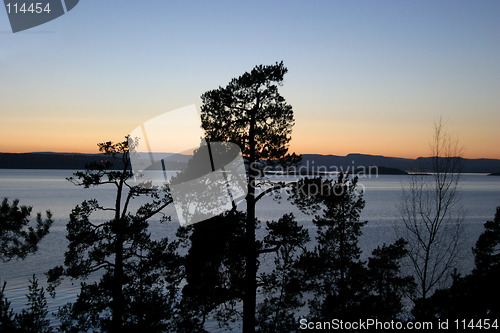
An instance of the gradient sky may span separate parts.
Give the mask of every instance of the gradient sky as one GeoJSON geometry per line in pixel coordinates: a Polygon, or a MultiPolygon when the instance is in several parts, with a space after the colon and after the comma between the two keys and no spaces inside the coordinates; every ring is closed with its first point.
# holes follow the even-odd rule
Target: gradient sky
{"type": "Polygon", "coordinates": [[[226,85],[230,79],[250,70],[257,64],[271,64],[282,59],[289,70],[280,92],[294,108],[296,120],[290,150],[299,153],[337,154],[362,153],[404,157],[428,156],[434,121],[441,116],[465,147],[465,157],[500,158],[500,1],[421,1],[248,1],[82,0],[72,11],[51,22],[24,32],[12,33],[4,10],[0,7],[0,152],[54,151],[59,152],[97,152],[96,142],[121,139],[144,121],[168,111],[192,104],[200,105],[200,95],[205,91],[226,85]]]}

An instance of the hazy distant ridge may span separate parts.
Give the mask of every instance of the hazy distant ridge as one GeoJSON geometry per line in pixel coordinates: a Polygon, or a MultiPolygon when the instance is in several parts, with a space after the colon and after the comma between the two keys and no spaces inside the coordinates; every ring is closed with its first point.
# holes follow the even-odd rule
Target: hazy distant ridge
{"type": "Polygon", "coordinates": [[[106,158],[105,155],[99,154],[58,153],[22,153],[18,154],[10,153],[0,153],[0,169],[67,169],[74,170],[83,169],[86,164],[106,158]]]}
{"type": "MultiPolygon", "coordinates": [[[[430,158],[426,158],[420,157],[416,159],[412,159],[362,154],[350,154],[346,156],[311,154],[302,154],[302,165],[310,169],[315,170],[328,168],[330,170],[334,169],[348,171],[352,171],[357,168],[374,166],[390,168],[395,168],[408,171],[421,170],[421,166],[428,165],[430,158]]],[[[100,161],[109,158],[102,154],[55,153],[23,153],[19,154],[9,153],[0,153],[0,169],[69,169],[74,170],[83,169],[85,165],[94,161],[100,161]]],[[[500,159],[464,159],[464,168],[463,172],[480,173],[491,173],[500,171],[500,159]]],[[[118,169],[122,168],[122,164],[118,163],[114,167],[118,169]]]]}
{"type": "MultiPolygon", "coordinates": [[[[320,166],[326,167],[334,169],[336,168],[352,172],[353,168],[376,166],[380,167],[395,168],[407,171],[429,171],[427,167],[430,163],[431,157],[420,157],[416,159],[412,159],[393,157],[389,157],[377,155],[357,154],[349,154],[346,156],[313,154],[302,154],[302,165],[316,168],[320,166]]],[[[463,159],[464,173],[491,173],[500,171],[500,159],[463,159]]]]}

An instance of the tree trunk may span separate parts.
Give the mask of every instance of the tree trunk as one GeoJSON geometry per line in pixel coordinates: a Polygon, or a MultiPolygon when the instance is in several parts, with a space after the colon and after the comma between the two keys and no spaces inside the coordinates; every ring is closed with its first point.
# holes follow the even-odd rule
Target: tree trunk
{"type": "Polygon", "coordinates": [[[115,204],[115,208],[114,231],[116,235],[115,242],[115,255],[114,276],[112,290],[112,303],[111,305],[112,319],[110,332],[114,333],[118,333],[122,331],[123,309],[123,278],[124,272],[123,274],[124,230],[124,222],[121,217],[121,201],[123,185],[125,180],[124,176],[126,173],[127,163],[125,163],[124,171],[117,187],[117,196],[115,204]]]}
{"type": "Polygon", "coordinates": [[[114,282],[112,292],[112,325],[110,331],[114,333],[118,333],[122,331],[123,306],[123,293],[122,289],[123,283],[123,231],[122,233],[123,226],[119,224],[121,224],[122,220],[118,220],[115,222],[119,225],[116,226],[117,231],[116,240],[116,248],[114,278],[114,282]]]}
{"type": "Polygon", "coordinates": [[[248,193],[246,198],[247,204],[246,239],[246,265],[245,284],[244,288],[243,307],[243,333],[255,332],[256,295],[256,291],[257,287],[256,282],[257,269],[256,262],[255,233],[255,180],[256,176],[255,161],[255,112],[257,108],[255,108],[251,115],[249,131],[249,144],[250,148],[249,161],[249,174],[248,193]]]}

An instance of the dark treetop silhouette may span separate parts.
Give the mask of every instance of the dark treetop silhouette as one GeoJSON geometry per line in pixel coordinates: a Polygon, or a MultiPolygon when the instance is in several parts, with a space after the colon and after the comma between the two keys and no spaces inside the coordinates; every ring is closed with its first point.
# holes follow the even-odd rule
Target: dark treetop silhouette
{"type": "Polygon", "coordinates": [[[255,242],[255,208],[257,200],[255,190],[261,161],[276,162],[287,157],[288,145],[291,138],[291,129],[294,123],[293,109],[278,92],[278,85],[282,84],[287,68],[281,62],[268,66],[260,65],[238,77],[231,80],[227,86],[206,92],[201,96],[202,100],[201,112],[202,124],[208,141],[232,142],[239,145],[248,167],[247,219],[245,233],[246,268],[243,307],[243,332],[251,332],[255,331],[257,255],[257,250],[255,242]]]}
{"type": "MultiPolygon", "coordinates": [[[[144,183],[133,186],[133,176],[129,168],[130,163],[128,140],[117,143],[108,142],[98,144],[100,151],[109,156],[109,160],[89,164],[85,171],[76,172],[69,180],[77,185],[86,188],[93,186],[111,186],[115,188],[114,206],[108,207],[101,206],[97,200],[86,200],[72,210],[67,228],[68,249],[65,254],[64,267],[60,266],[49,271],[49,281],[56,282],[63,276],[84,279],[94,272],[102,272],[101,280],[88,284],[82,282],[80,293],[75,303],[67,305],[58,311],[62,323],[61,328],[66,331],[80,331],[95,330],[117,332],[136,331],[140,328],[152,331],[168,331],[171,324],[169,321],[175,314],[171,306],[176,295],[182,267],[179,257],[176,253],[177,243],[169,241],[166,237],[155,241],[148,229],[149,219],[160,212],[172,202],[168,189],[157,188],[144,183]],[[103,222],[91,220],[95,212],[109,212],[110,220],[103,222]],[[124,168],[119,171],[113,170],[112,160],[120,160],[124,168]],[[139,196],[150,200],[141,200],[139,205],[132,205],[139,196]]],[[[164,220],[169,218],[163,215],[164,220]]]]}
{"type": "Polygon", "coordinates": [[[7,198],[4,198],[0,206],[0,259],[5,262],[15,258],[23,259],[29,254],[37,251],[39,242],[44,236],[48,234],[49,229],[53,222],[50,211],[46,212],[46,219],[42,219],[41,213],[37,213],[36,222],[34,226],[30,225],[30,221],[29,217],[33,207],[23,206],[19,206],[19,201],[15,200],[10,204],[7,198]]]}
{"type": "MultiPolygon", "coordinates": [[[[51,211],[46,211],[46,218],[42,219],[41,213],[37,214],[35,225],[32,225],[29,218],[33,207],[23,206],[19,206],[19,200],[14,200],[11,204],[5,197],[0,206],[0,259],[5,262],[15,259],[24,259],[29,254],[35,253],[38,249],[38,243],[48,234],[49,229],[53,222],[51,211]]],[[[34,274],[29,287],[29,294],[26,295],[28,300],[28,309],[23,309],[20,314],[15,314],[10,307],[10,303],[5,296],[5,288],[7,283],[5,280],[0,290],[0,330],[12,332],[39,332],[44,333],[53,332],[46,317],[48,311],[44,290],[38,286],[38,281],[34,274]]]]}

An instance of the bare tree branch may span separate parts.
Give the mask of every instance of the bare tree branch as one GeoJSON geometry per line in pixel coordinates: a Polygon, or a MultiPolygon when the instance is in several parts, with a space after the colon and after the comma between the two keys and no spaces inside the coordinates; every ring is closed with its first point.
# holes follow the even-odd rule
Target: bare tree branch
{"type": "Polygon", "coordinates": [[[460,249],[460,243],[464,214],[458,209],[459,195],[458,191],[462,167],[462,149],[457,139],[451,137],[445,130],[445,123],[440,119],[434,125],[434,135],[431,148],[430,166],[424,166],[420,173],[412,175],[408,183],[403,189],[402,199],[399,210],[402,221],[402,227],[395,231],[399,234],[403,228],[403,236],[408,242],[409,260],[419,286],[419,296],[425,298],[436,288],[442,286],[448,282],[451,273],[457,264],[457,259],[460,249]],[[431,175],[425,175],[421,172],[427,172],[431,175]]]}

